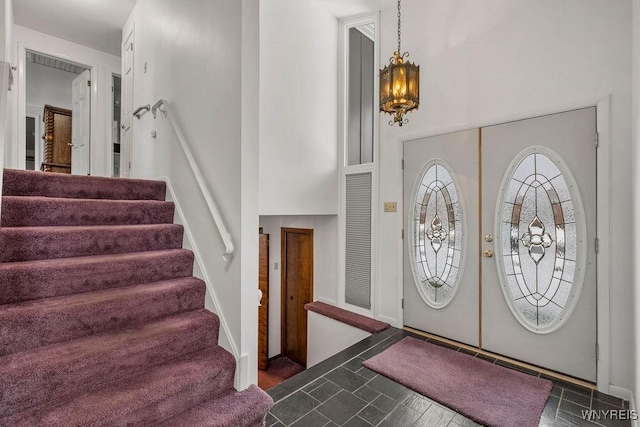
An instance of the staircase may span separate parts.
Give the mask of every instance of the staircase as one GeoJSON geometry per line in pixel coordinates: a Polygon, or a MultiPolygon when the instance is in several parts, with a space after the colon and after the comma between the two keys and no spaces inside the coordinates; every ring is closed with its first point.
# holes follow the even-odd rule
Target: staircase
{"type": "Polygon", "coordinates": [[[5,169],[0,226],[0,426],[104,426],[143,425],[176,426],[260,426],[273,401],[254,385],[238,393],[233,387],[236,360],[218,344],[219,318],[204,308],[205,283],[192,276],[193,254],[182,248],[183,228],[173,223],[173,203],[165,201],[165,182],[78,176],[5,169]]]}

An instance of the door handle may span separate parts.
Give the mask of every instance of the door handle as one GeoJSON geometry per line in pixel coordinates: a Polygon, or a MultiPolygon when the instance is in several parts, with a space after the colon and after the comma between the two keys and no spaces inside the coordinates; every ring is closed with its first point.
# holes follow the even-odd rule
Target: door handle
{"type": "Polygon", "coordinates": [[[67,143],[68,146],[73,147],[74,147],[74,144],[72,143],[67,143]]]}
{"type": "Polygon", "coordinates": [[[484,256],[488,258],[489,258],[493,257],[494,253],[493,250],[488,249],[484,251],[484,256]]]}

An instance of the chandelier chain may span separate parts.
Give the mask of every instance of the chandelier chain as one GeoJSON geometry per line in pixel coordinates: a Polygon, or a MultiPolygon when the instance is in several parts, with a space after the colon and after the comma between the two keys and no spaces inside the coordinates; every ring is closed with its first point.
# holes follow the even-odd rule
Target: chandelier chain
{"type": "Polygon", "coordinates": [[[401,8],[400,4],[401,0],[398,0],[397,4],[397,8],[398,12],[397,11],[398,25],[397,33],[398,35],[398,50],[397,48],[398,55],[402,55],[401,50],[401,8]]]}

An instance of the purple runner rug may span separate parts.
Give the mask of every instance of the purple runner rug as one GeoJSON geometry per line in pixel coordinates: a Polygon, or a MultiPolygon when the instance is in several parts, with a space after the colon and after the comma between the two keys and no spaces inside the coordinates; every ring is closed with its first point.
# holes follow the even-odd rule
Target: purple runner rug
{"type": "Polygon", "coordinates": [[[364,366],[383,375],[484,425],[500,427],[533,427],[538,426],[541,415],[552,388],[552,382],[493,364],[475,357],[410,337],[406,337],[381,353],[363,362],[364,366]]]}

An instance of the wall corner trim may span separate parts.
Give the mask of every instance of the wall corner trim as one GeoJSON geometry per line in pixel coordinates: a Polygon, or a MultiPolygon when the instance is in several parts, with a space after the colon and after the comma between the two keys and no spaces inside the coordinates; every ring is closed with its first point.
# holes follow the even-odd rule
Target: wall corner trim
{"type": "MultiPolygon", "coordinates": [[[[237,361],[239,362],[241,358],[237,345],[233,339],[232,335],[228,326],[228,322],[223,313],[220,303],[209,274],[202,260],[202,256],[195,243],[192,233],[182,209],[174,191],[169,177],[164,176],[158,178],[166,183],[168,192],[171,200],[175,205],[175,212],[180,222],[184,228],[184,237],[189,244],[194,255],[194,261],[197,265],[202,275],[202,280],[206,283],[206,288],[213,302],[216,311],[216,315],[219,317],[221,329],[225,335],[230,346],[229,350],[237,361]]],[[[236,377],[238,380],[243,378],[242,363],[237,363],[237,368],[236,377]]]]}

